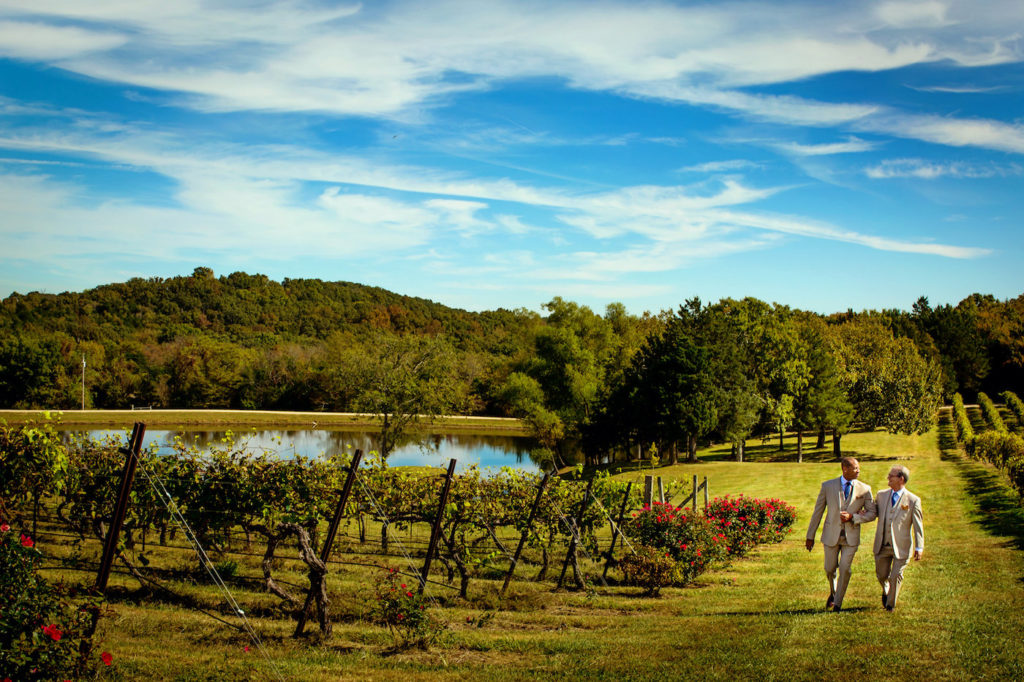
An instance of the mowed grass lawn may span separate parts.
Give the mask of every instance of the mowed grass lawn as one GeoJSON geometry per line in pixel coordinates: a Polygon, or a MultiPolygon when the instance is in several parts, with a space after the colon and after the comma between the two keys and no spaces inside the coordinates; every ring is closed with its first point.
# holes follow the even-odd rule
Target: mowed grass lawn
{"type": "MultiPolygon", "coordinates": [[[[991,468],[965,459],[950,447],[948,427],[920,436],[892,436],[881,431],[844,436],[843,447],[861,459],[861,478],[877,491],[893,463],[907,464],[913,474],[908,487],[923,499],[926,545],[923,561],[909,564],[897,611],[888,614],[881,607],[871,552],[872,527],[857,555],[843,614],[825,613],[826,586],[820,541],[810,553],[803,548],[808,519],[821,482],[841,472],[830,451],[810,451],[804,463],[795,463],[792,451],[780,457],[774,444],[752,449],[748,463],[725,462],[723,450],[703,452],[704,462],[655,470],[664,477],[708,476],[713,495],[736,494],[783,498],[798,508],[797,524],[788,539],[707,575],[694,587],[664,590],[660,598],[640,598],[636,588],[597,586],[596,594],[562,591],[524,580],[514,582],[513,596],[483,628],[465,621],[480,616],[482,604],[499,605],[494,595],[499,581],[475,580],[470,604],[448,598],[439,613],[452,624],[448,640],[428,651],[392,652],[388,633],[355,617],[371,594],[365,575],[348,568],[338,569],[335,635],[326,642],[291,640],[292,623],[270,618],[253,618],[277,671],[253,649],[245,653],[246,638],[200,613],[180,606],[116,599],[100,628],[104,648],[116,654],[108,679],[275,679],[278,673],[286,679],[458,680],[581,679],[634,680],[727,679],[898,679],[907,680],[1024,679],[1024,558],[1020,552],[1023,519],[1018,502],[991,468]]],[[[135,587],[119,574],[113,582],[135,587]]],[[[529,566],[520,575],[533,576],[537,569],[529,566]]]]}

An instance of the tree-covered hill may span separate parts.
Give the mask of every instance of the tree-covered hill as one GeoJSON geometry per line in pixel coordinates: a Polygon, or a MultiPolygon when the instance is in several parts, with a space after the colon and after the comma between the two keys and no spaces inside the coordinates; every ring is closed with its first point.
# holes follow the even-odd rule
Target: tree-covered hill
{"type": "Polygon", "coordinates": [[[12,295],[0,303],[0,328],[6,333],[63,334],[82,341],[104,341],[146,332],[162,342],[184,335],[205,333],[249,347],[265,347],[281,341],[323,340],[340,331],[362,338],[374,332],[444,334],[464,350],[501,349],[511,330],[522,328],[522,314],[503,310],[474,313],[415,297],[399,295],[380,288],[348,282],[327,282],[316,279],[286,279],[280,283],[263,276],[238,272],[216,278],[212,270],[200,266],[191,276],[141,279],[106,285],[78,293],[12,295]]]}
{"type": "Polygon", "coordinates": [[[969,401],[980,391],[1024,390],[1024,296],[1005,301],[974,293],[956,305],[931,306],[923,296],[909,310],[851,311],[824,316],[749,297],[706,304],[691,298],[674,311],[631,315],[617,302],[601,313],[557,297],[544,305],[545,316],[527,310],[471,312],[357,283],[299,279],[274,280],[239,272],[217,278],[209,268],[198,268],[189,276],[129,280],[79,292],[14,294],[0,302],[0,407],[73,408],[81,406],[83,357],[86,407],[121,408],[132,406],[391,412],[418,395],[419,405],[459,413],[519,416],[527,421],[546,448],[556,451],[568,442],[583,441],[594,453],[609,447],[649,447],[692,452],[700,439],[740,442],[749,434],[801,429],[842,432],[859,424],[913,432],[931,425],[935,404],[959,391],[969,401]]]}

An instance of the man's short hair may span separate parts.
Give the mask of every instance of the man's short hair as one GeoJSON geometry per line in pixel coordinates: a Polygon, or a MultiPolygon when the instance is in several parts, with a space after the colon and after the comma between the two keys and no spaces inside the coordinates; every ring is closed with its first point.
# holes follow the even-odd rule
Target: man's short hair
{"type": "Polygon", "coordinates": [[[848,457],[842,457],[840,461],[842,467],[844,468],[852,466],[856,462],[856,458],[851,457],[847,456],[848,457]]]}
{"type": "Polygon", "coordinates": [[[902,478],[905,486],[909,481],[910,473],[908,467],[901,465],[897,465],[890,470],[897,472],[902,478]]]}

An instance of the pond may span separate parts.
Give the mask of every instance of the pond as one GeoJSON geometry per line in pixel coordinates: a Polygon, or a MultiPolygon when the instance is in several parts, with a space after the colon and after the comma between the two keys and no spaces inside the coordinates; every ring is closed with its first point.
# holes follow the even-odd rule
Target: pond
{"type": "MultiPolygon", "coordinates": [[[[314,458],[360,449],[366,454],[379,450],[379,441],[375,432],[325,429],[261,430],[163,430],[156,428],[145,431],[144,448],[154,443],[160,452],[169,452],[177,436],[186,444],[195,444],[202,452],[224,443],[231,438],[252,453],[269,452],[285,458],[301,456],[314,458]]],[[[450,434],[428,436],[422,444],[409,444],[395,450],[387,460],[391,466],[428,466],[447,467],[450,459],[457,459],[456,471],[461,471],[474,464],[484,468],[510,467],[535,472],[542,467],[530,457],[531,439],[523,437],[494,435],[450,434]]],[[[126,442],[130,432],[126,429],[69,430],[65,433],[72,433],[98,440],[116,435],[126,442]]]]}

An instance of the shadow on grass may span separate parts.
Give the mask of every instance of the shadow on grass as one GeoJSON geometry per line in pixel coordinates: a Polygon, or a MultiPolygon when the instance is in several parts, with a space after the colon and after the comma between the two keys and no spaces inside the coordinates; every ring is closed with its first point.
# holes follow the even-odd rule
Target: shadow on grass
{"type": "Polygon", "coordinates": [[[1021,498],[996,469],[979,461],[969,459],[959,450],[952,425],[944,414],[939,426],[939,444],[942,461],[951,462],[957,467],[969,493],[977,506],[979,515],[978,523],[988,532],[994,535],[1007,538],[1016,549],[1024,549],[1024,509],[1021,498]]]}
{"type": "MultiPolygon", "coordinates": [[[[804,616],[831,613],[823,608],[806,608],[804,609],[798,609],[755,611],[729,611],[718,613],[712,615],[731,616],[753,616],[757,617],[770,616],[804,616]]],[[[877,609],[872,609],[868,607],[859,606],[857,607],[843,608],[842,611],[835,615],[840,618],[843,613],[856,613],[876,610],[881,612],[881,608],[877,609]]]]}
{"type": "MultiPolygon", "coordinates": [[[[776,436],[763,440],[760,445],[748,444],[744,452],[744,463],[798,463],[796,437],[790,432],[785,440],[784,449],[780,450],[776,436]]],[[[633,473],[659,475],[659,470],[671,465],[667,457],[654,464],[649,460],[623,459],[603,462],[597,465],[588,465],[584,467],[583,480],[587,480],[600,470],[614,475],[633,473]]],[[[817,447],[817,436],[805,437],[801,461],[807,463],[839,463],[840,457],[835,456],[831,437],[827,440],[824,447],[817,447]]],[[[685,452],[679,454],[678,465],[695,465],[736,461],[729,444],[718,444],[698,452],[697,462],[688,462],[685,452]]],[[[853,457],[862,462],[877,462],[900,461],[899,457],[889,456],[847,448],[843,448],[841,457],[853,457]]],[[[870,433],[876,429],[857,429],[855,433],[870,433]]]]}
{"type": "MultiPolygon", "coordinates": [[[[797,456],[795,446],[788,446],[784,451],[779,451],[778,446],[770,444],[762,446],[748,446],[745,451],[745,462],[797,462],[797,456]]],[[[806,463],[838,463],[840,458],[835,456],[831,444],[823,448],[810,448],[805,445],[802,460],[806,463]]],[[[896,460],[896,458],[844,448],[841,456],[855,457],[862,462],[885,461],[896,460]]],[[[727,450],[720,450],[702,454],[701,461],[712,462],[733,461],[733,455],[727,450]]]]}

